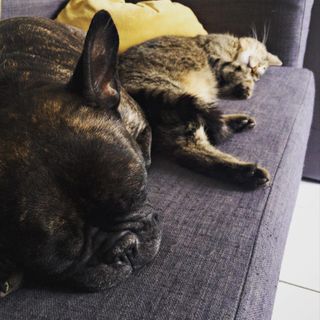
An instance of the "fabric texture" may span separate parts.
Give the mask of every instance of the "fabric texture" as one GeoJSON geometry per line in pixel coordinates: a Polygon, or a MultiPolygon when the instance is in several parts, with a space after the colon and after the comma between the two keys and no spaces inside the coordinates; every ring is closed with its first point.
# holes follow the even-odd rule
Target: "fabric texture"
{"type": "Polygon", "coordinates": [[[316,96],[314,114],[312,127],[306,157],[304,172],[303,174],[305,178],[320,182],[320,54],[319,56],[320,48],[319,34],[320,26],[320,0],[316,0],[313,9],[309,35],[304,65],[307,68],[313,71],[315,75],[316,83],[316,96]]]}
{"type": "Polygon", "coordinates": [[[40,288],[25,288],[0,301],[0,319],[5,320],[28,319],[38,320],[59,319],[95,319],[166,320],[170,319],[215,320],[270,320],[282,255],[301,174],[303,161],[311,120],[314,95],[314,80],[311,71],[283,67],[270,69],[258,83],[253,98],[247,101],[223,100],[220,104],[225,113],[246,112],[256,117],[257,126],[254,130],[239,134],[220,148],[245,160],[256,161],[269,169],[272,177],[272,186],[249,193],[194,173],[158,156],[154,156],[154,161],[149,176],[149,197],[151,202],[161,213],[163,232],[163,240],[159,254],[152,263],[117,287],[105,292],[93,294],[70,293],[40,288]]]}
{"type": "Polygon", "coordinates": [[[178,3],[174,3],[170,0],[154,1],[143,1],[136,4],[127,3],[123,0],[71,0],[57,17],[57,21],[62,23],[69,24],[87,31],[93,16],[96,12],[103,9],[108,11],[112,17],[119,33],[120,42],[119,51],[121,53],[133,46],[154,38],[165,35],[192,36],[207,34],[203,27],[189,8],[178,3]]]}

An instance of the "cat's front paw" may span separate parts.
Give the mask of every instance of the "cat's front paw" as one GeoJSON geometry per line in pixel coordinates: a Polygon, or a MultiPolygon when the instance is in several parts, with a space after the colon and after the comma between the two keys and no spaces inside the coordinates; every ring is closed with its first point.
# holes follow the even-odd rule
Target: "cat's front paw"
{"type": "Polygon", "coordinates": [[[239,84],[234,87],[233,94],[236,98],[243,99],[249,99],[252,97],[254,89],[254,80],[248,80],[244,82],[239,84]]]}
{"type": "Polygon", "coordinates": [[[265,186],[269,184],[271,180],[271,177],[267,169],[260,167],[256,164],[252,163],[253,164],[248,164],[244,166],[243,167],[240,174],[238,176],[238,181],[245,187],[250,189],[265,186]]]}

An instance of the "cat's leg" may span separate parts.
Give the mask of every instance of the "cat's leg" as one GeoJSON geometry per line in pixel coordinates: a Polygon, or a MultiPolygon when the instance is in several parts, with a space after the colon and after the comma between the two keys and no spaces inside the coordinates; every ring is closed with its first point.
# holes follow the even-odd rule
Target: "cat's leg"
{"type": "Polygon", "coordinates": [[[255,119],[252,117],[246,114],[224,114],[223,117],[227,126],[235,133],[241,132],[249,129],[253,129],[255,127],[256,123],[255,119]]]}
{"type": "Polygon", "coordinates": [[[211,109],[201,109],[201,119],[203,119],[204,127],[207,135],[210,141],[214,145],[219,144],[229,138],[231,138],[234,133],[238,133],[255,127],[256,123],[254,118],[248,115],[244,114],[222,114],[215,108],[211,109]]]}
{"type": "Polygon", "coordinates": [[[233,97],[243,99],[248,99],[252,96],[254,91],[255,83],[254,79],[252,75],[252,71],[249,67],[240,64],[236,62],[224,62],[219,60],[215,67],[215,70],[218,82],[219,88],[219,95],[222,97],[233,97]]]}
{"type": "Polygon", "coordinates": [[[247,188],[255,188],[266,185],[270,180],[270,176],[268,172],[265,168],[260,167],[255,163],[253,163],[242,161],[228,154],[222,152],[210,144],[208,137],[202,125],[195,131],[193,139],[177,139],[173,151],[175,157],[181,165],[185,166],[195,171],[211,176],[237,183],[247,188]]]}

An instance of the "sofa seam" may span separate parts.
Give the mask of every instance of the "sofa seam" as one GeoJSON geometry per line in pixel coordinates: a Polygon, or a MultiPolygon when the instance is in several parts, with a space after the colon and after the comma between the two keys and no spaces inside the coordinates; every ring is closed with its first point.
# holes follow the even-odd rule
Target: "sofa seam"
{"type": "MultiPolygon", "coordinates": [[[[256,247],[260,232],[262,224],[263,219],[265,215],[266,209],[268,202],[273,190],[273,184],[272,184],[265,203],[259,223],[254,243],[252,250],[251,249],[249,264],[248,264],[244,280],[242,285],[236,310],[234,315],[233,320],[237,319],[240,308],[241,302],[243,298],[244,293],[245,285],[247,281],[251,268],[256,247]]],[[[310,74],[309,79],[303,97],[302,101],[300,103],[300,107],[298,110],[294,119],[294,121],[287,139],[285,147],[281,155],[281,157],[276,169],[275,172],[273,181],[275,181],[275,179],[278,173],[279,169],[284,157],[292,132],[298,117],[302,109],[302,105],[304,100],[305,100],[308,90],[310,86],[310,83],[313,78],[310,74]]]]}

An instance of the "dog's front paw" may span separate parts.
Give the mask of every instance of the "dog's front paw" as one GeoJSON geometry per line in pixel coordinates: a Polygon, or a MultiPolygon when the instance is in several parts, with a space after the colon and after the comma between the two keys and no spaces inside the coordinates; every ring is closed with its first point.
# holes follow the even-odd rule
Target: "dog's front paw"
{"type": "Polygon", "coordinates": [[[271,177],[267,169],[260,167],[256,164],[250,164],[243,166],[243,167],[240,174],[238,175],[239,181],[243,186],[250,189],[252,188],[256,188],[268,185],[270,183],[271,177]]]}
{"type": "Polygon", "coordinates": [[[2,281],[4,282],[0,282],[0,298],[3,298],[4,297],[10,293],[10,285],[8,281],[2,281]]]}
{"type": "Polygon", "coordinates": [[[14,291],[18,289],[21,285],[22,283],[23,277],[22,273],[17,273],[19,272],[12,274],[9,278],[4,280],[0,280],[0,298],[3,298],[10,294],[14,291]]]}

